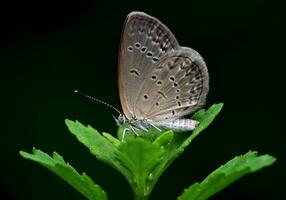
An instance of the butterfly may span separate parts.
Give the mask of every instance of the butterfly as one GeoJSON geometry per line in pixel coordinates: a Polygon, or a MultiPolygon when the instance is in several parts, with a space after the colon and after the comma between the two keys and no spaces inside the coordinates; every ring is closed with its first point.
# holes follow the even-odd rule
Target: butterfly
{"type": "Polygon", "coordinates": [[[118,75],[118,79],[120,99],[123,111],[116,120],[118,125],[127,124],[127,129],[135,132],[140,130],[147,131],[152,128],[160,130],[163,128],[170,129],[178,132],[194,130],[199,122],[194,120],[181,117],[191,114],[199,108],[204,105],[209,88],[209,77],[207,68],[205,62],[198,52],[191,48],[180,46],[174,35],[164,24],[154,17],[141,12],[131,12],[126,19],[122,33],[119,54],[118,75]]]}

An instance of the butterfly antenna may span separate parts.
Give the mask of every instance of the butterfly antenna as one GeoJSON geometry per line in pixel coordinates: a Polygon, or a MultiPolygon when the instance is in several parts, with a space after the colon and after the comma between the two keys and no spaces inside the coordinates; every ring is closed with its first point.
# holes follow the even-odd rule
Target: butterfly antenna
{"type": "Polygon", "coordinates": [[[73,93],[80,96],[87,98],[92,100],[103,104],[111,108],[120,114],[122,113],[116,108],[110,104],[107,103],[98,99],[88,95],[78,90],[74,90],[73,93]]]}

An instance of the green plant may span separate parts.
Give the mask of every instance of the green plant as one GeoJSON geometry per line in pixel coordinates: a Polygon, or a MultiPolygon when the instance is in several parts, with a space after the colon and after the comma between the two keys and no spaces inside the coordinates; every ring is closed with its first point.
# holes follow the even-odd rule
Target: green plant
{"type": "MultiPolygon", "coordinates": [[[[75,135],[79,141],[85,145],[96,158],[110,165],[122,174],[127,180],[131,186],[136,200],[147,200],[157,181],[161,175],[171,163],[175,160],[200,132],[204,130],[211,123],[222,108],[223,104],[215,104],[206,111],[202,109],[197,112],[193,115],[193,119],[200,121],[199,126],[190,134],[176,134],[171,131],[159,132],[155,130],[151,130],[140,137],[135,137],[133,133],[126,134],[124,141],[121,140],[123,128],[119,128],[118,135],[118,139],[107,133],[101,134],[90,126],[85,126],[77,121],[66,120],[66,123],[71,133],[75,135]]],[[[275,158],[269,155],[257,156],[257,152],[251,151],[243,155],[236,157],[217,169],[205,178],[202,182],[193,184],[182,193],[177,200],[204,200],[221,190],[244,175],[258,170],[275,162],[275,158]]],[[[20,153],[23,157],[37,162],[52,171],[66,181],[88,199],[97,200],[103,200],[107,199],[107,195],[101,187],[93,182],[93,180],[84,173],[80,175],[72,166],[65,162],[63,158],[58,154],[54,152],[52,157],[45,153],[34,148],[32,154],[26,152],[20,151],[20,153]]]]}

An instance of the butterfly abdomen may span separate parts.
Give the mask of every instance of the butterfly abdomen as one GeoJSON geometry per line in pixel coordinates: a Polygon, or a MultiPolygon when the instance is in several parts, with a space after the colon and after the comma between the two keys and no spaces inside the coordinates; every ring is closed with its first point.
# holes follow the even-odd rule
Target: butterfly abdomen
{"type": "Polygon", "coordinates": [[[161,126],[168,129],[179,132],[190,131],[194,130],[195,128],[199,123],[198,121],[190,119],[176,119],[176,120],[165,122],[163,122],[159,125],[161,126]]]}

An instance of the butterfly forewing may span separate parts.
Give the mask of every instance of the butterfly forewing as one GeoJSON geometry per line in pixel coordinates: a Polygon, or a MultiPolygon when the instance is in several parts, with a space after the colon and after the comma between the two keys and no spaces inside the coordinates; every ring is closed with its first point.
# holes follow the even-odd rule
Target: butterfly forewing
{"type": "Polygon", "coordinates": [[[136,117],[137,118],[143,118],[145,112],[142,113],[137,106],[136,100],[142,90],[143,83],[154,68],[162,56],[169,52],[170,52],[180,49],[178,42],[168,28],[157,19],[141,12],[132,12],[127,17],[124,27],[121,39],[121,43],[119,57],[119,69],[118,74],[120,97],[121,102],[124,114],[129,119],[136,117]]]}
{"type": "Polygon", "coordinates": [[[175,119],[191,113],[201,106],[202,106],[205,101],[206,96],[208,92],[208,74],[206,65],[201,56],[194,50],[190,48],[181,47],[180,49],[166,54],[160,58],[151,72],[146,77],[141,87],[137,98],[135,107],[139,110],[140,114],[153,123],[169,120],[173,120],[175,119]]]}

